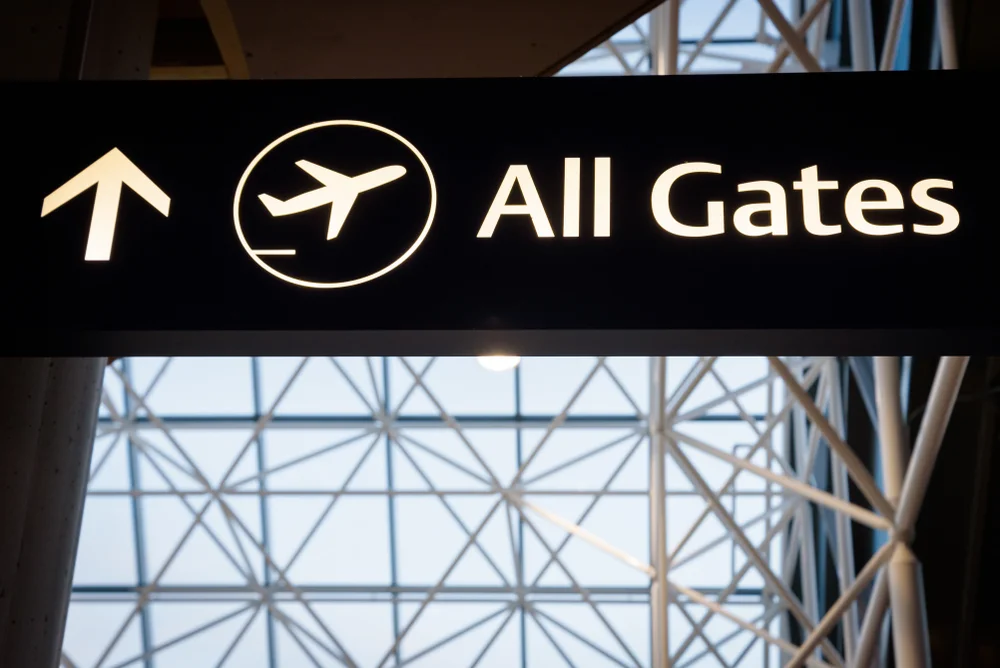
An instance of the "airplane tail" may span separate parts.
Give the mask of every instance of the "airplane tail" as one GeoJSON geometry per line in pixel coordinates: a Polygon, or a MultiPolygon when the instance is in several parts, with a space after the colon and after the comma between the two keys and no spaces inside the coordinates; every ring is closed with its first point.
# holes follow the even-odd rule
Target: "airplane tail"
{"type": "Polygon", "coordinates": [[[272,216],[278,216],[287,215],[289,212],[289,208],[287,207],[287,203],[270,195],[265,194],[261,194],[257,196],[272,216]]]}

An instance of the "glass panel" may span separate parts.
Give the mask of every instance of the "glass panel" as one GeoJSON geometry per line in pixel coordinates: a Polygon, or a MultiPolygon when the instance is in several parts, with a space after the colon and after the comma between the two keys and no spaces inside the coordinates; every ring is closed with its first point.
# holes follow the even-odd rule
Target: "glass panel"
{"type": "Polygon", "coordinates": [[[393,459],[395,485],[401,489],[428,489],[428,484],[442,490],[481,489],[492,484],[493,477],[506,484],[516,472],[516,432],[512,429],[465,429],[461,436],[453,429],[400,429],[394,442],[393,459]]]}
{"type": "Polygon", "coordinates": [[[266,481],[268,489],[274,491],[310,490],[332,492],[347,486],[351,490],[368,489],[386,490],[385,437],[368,429],[340,429],[332,426],[325,429],[272,430],[267,433],[264,444],[266,481]]]}
{"type": "Polygon", "coordinates": [[[116,665],[142,654],[142,647],[140,617],[134,613],[136,607],[134,602],[77,602],[70,603],[65,628],[63,642],[64,651],[77,666],[94,666],[107,653],[103,665],[116,665]],[[124,631],[115,642],[115,637],[124,626],[124,631]]]}
{"type": "MultiPolygon", "coordinates": [[[[417,619],[401,644],[401,657],[407,664],[427,668],[435,666],[470,666],[490,641],[493,635],[504,623],[510,610],[505,603],[434,602],[427,606],[417,619]]],[[[418,604],[400,604],[401,624],[407,625],[416,612],[418,604]]],[[[497,647],[492,661],[497,662],[497,654],[516,661],[517,652],[505,651],[497,647]]]]}
{"type": "MultiPolygon", "coordinates": [[[[624,585],[648,587],[649,579],[646,574],[628,565],[616,557],[578,537],[571,537],[558,555],[559,563],[553,563],[539,582],[547,585],[566,584],[570,577],[589,586],[605,586],[624,585]]],[[[649,553],[648,524],[648,499],[640,497],[608,496],[599,499],[581,523],[581,527],[624,553],[646,559],[649,553]]],[[[525,576],[534,579],[549,560],[551,551],[555,551],[567,537],[566,530],[530,510],[527,515],[531,525],[525,528],[525,576]]],[[[576,522],[593,501],[593,496],[537,496],[528,494],[525,499],[547,513],[570,522],[576,522]]]]}
{"type": "Polygon", "coordinates": [[[103,490],[127,490],[130,486],[127,440],[122,434],[109,434],[95,438],[91,460],[90,477],[87,488],[92,491],[103,490]]]}
{"type": "MultiPolygon", "coordinates": [[[[531,453],[537,449],[524,473],[523,483],[531,489],[558,490],[600,490],[607,482],[627,457],[635,457],[634,447],[642,438],[635,428],[613,429],[588,428],[584,429],[557,429],[547,436],[543,429],[524,429],[522,441],[526,452],[531,453]]],[[[615,478],[620,488],[643,489],[648,485],[648,468],[645,474],[638,469],[630,469],[626,476],[624,468],[615,478]]]]}
{"type": "MultiPolygon", "coordinates": [[[[494,371],[485,368],[473,357],[437,357],[421,379],[426,386],[416,389],[407,399],[400,411],[400,415],[439,415],[441,411],[427,393],[428,389],[436,402],[450,415],[489,415],[510,414],[514,412],[514,370],[494,371]]],[[[389,362],[393,407],[399,409],[399,404],[414,383],[413,373],[419,374],[426,362],[421,363],[417,358],[405,358],[414,373],[409,370],[399,358],[391,358],[389,362]]]]}
{"type": "MultiPolygon", "coordinates": [[[[362,667],[376,666],[394,642],[393,619],[393,612],[391,604],[380,602],[353,601],[346,603],[324,603],[318,602],[311,605],[316,615],[345,648],[357,665],[362,667]]],[[[310,615],[305,614],[301,604],[282,605],[282,610],[289,610],[296,620],[314,631],[318,637],[326,639],[310,615]]]]}
{"type": "Polygon", "coordinates": [[[499,586],[514,579],[510,533],[505,509],[499,506],[494,510],[496,499],[489,497],[448,497],[447,501],[458,520],[452,514],[439,496],[404,496],[396,499],[396,541],[399,557],[397,568],[400,584],[433,585],[451,569],[445,585],[485,584],[499,586]],[[481,550],[469,542],[469,535],[486,522],[476,539],[481,550]],[[457,565],[451,568],[457,558],[457,565]]]}
{"type": "Polygon", "coordinates": [[[369,416],[380,406],[383,390],[381,358],[340,357],[336,358],[317,357],[307,359],[303,367],[303,358],[284,357],[280,358],[261,358],[259,363],[261,387],[261,411],[266,412],[274,408],[275,416],[318,416],[349,415],[369,416]]]}
{"type": "Polygon", "coordinates": [[[569,602],[561,604],[540,604],[536,606],[540,621],[577,666],[617,666],[615,660],[626,665],[634,665],[633,656],[644,665],[648,662],[649,635],[648,630],[648,609],[639,605],[619,605],[615,606],[597,605],[593,607],[584,603],[569,602]],[[646,626],[646,633],[633,625],[646,626]]]}
{"type": "Polygon", "coordinates": [[[137,581],[134,528],[132,518],[132,503],[129,497],[111,497],[91,496],[86,499],[73,579],[74,585],[135,585],[137,581]]]}
{"type": "Polygon", "coordinates": [[[312,497],[272,496],[266,503],[270,533],[270,553],[292,582],[306,584],[388,584],[389,577],[388,499],[368,496],[312,497]]]}
{"type": "MultiPolygon", "coordinates": [[[[121,371],[122,367],[122,360],[117,360],[106,368],[103,377],[103,389],[106,399],[110,401],[112,407],[117,415],[122,416],[126,415],[125,404],[125,393],[124,386],[115,370],[121,371]]],[[[103,396],[99,410],[99,418],[104,419],[110,419],[113,414],[105,404],[105,399],[103,396]]]]}
{"type": "MultiPolygon", "coordinates": [[[[167,668],[175,666],[216,665],[236,643],[254,645],[260,650],[264,649],[265,635],[259,634],[239,637],[240,632],[251,621],[255,606],[244,603],[156,603],[148,606],[150,618],[151,638],[153,646],[157,648],[169,644],[154,654],[156,668],[167,668]]],[[[249,664],[265,665],[261,660],[249,664]]],[[[244,652],[249,656],[253,656],[252,652],[244,652]]]]}
{"type": "Polygon", "coordinates": [[[252,543],[259,540],[259,506],[250,499],[239,499],[237,503],[226,503],[231,516],[227,517],[217,502],[204,495],[187,495],[182,498],[166,496],[150,496],[141,499],[144,527],[144,544],[146,556],[146,568],[150,578],[159,580],[162,584],[186,585],[222,583],[230,584],[246,582],[247,565],[233,536],[235,534],[249,555],[257,553],[252,543]]]}
{"type": "MultiPolygon", "coordinates": [[[[715,32],[715,39],[742,39],[751,40],[755,38],[760,22],[761,12],[756,0],[738,0],[715,32]]],[[[699,2],[687,3],[681,9],[681,40],[698,40],[705,34],[727,3],[727,0],[699,0],[699,2]]]]}
{"type": "MultiPolygon", "coordinates": [[[[204,357],[182,357],[172,358],[164,371],[164,358],[141,357],[129,359],[129,368],[135,389],[141,395],[149,392],[146,403],[155,414],[162,417],[170,415],[202,416],[215,415],[249,415],[253,413],[253,397],[250,359],[243,357],[208,358],[204,357]]],[[[146,412],[140,409],[140,415],[146,412]]]]}
{"type": "Polygon", "coordinates": [[[522,361],[521,411],[527,415],[558,415],[569,406],[569,415],[634,415],[638,412],[630,400],[635,401],[640,408],[648,402],[636,391],[635,378],[643,373],[635,368],[635,362],[619,362],[612,370],[624,378],[619,377],[626,389],[632,387],[632,393],[626,392],[617,386],[609,373],[603,369],[591,374],[597,362],[597,358],[581,357],[555,357],[551,358],[527,358],[522,361]],[[624,377],[629,379],[629,384],[625,385],[624,377]]]}

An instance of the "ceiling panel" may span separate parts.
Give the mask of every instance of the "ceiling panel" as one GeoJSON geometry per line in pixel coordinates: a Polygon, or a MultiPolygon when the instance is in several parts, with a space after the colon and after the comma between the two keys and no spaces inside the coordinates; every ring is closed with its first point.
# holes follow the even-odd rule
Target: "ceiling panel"
{"type": "Polygon", "coordinates": [[[287,0],[281,3],[258,0],[228,0],[247,57],[251,78],[371,78],[532,76],[551,74],[656,5],[658,0],[422,0],[369,0],[362,2],[311,0],[287,0]]]}

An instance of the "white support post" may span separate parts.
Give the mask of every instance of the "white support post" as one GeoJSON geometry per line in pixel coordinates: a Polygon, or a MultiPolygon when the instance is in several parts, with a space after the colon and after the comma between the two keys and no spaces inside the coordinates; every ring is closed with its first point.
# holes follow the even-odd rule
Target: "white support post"
{"type": "MultiPolygon", "coordinates": [[[[790,545],[785,547],[782,568],[782,578],[786,585],[791,586],[791,579],[794,569],[795,556],[796,550],[789,549],[795,538],[801,530],[801,509],[799,509],[799,515],[791,525],[790,530],[787,535],[790,545]]],[[[791,461],[794,441],[792,434],[793,419],[792,412],[787,412],[784,420],[783,441],[783,453],[787,460],[791,461]]],[[[784,641],[790,641],[791,633],[789,615],[782,612],[779,616],[779,636],[784,641]]],[[[781,388],[781,396],[783,405],[790,400],[790,394],[787,387],[782,383],[781,388]]],[[[790,657],[789,653],[781,648],[779,656],[779,665],[785,665],[790,657]]],[[[808,601],[804,598],[803,603],[808,611],[808,601]]]]}
{"type": "Polygon", "coordinates": [[[878,575],[873,588],[873,592],[868,603],[858,643],[855,664],[856,668],[876,668],[880,665],[876,655],[877,649],[881,644],[883,622],[885,618],[889,603],[888,577],[884,569],[878,575]]]}
{"type": "Polygon", "coordinates": [[[784,42],[806,70],[810,72],[821,72],[822,68],[818,61],[809,50],[805,40],[788,21],[779,8],[774,4],[773,0],[757,0],[762,10],[766,14],[780,34],[784,42]]]}
{"type": "Polygon", "coordinates": [[[828,29],[831,6],[827,0],[814,0],[810,9],[818,12],[818,16],[816,20],[808,31],[808,45],[813,54],[822,65],[822,60],[825,43],[826,34],[828,29]]]}
{"type": "Polygon", "coordinates": [[[888,566],[889,596],[892,608],[892,628],[893,644],[897,665],[909,668],[931,668],[931,660],[925,606],[921,565],[910,549],[905,544],[899,543],[888,566]]]}
{"type": "Polygon", "coordinates": [[[930,655],[924,603],[921,566],[909,547],[917,518],[968,361],[968,357],[942,357],[932,387],[910,466],[906,469],[905,433],[900,403],[899,380],[899,362],[897,358],[876,358],[876,398],[879,416],[879,428],[886,493],[896,507],[896,528],[894,537],[899,543],[888,566],[889,596],[893,619],[893,643],[897,664],[911,668],[931,668],[930,655]]]}
{"type": "Polygon", "coordinates": [[[943,69],[958,69],[958,59],[952,0],[937,0],[936,5],[938,36],[943,69]]]}
{"type": "Polygon", "coordinates": [[[679,13],[681,0],[666,0],[661,6],[653,10],[651,14],[651,33],[650,38],[651,46],[652,70],[653,74],[662,75],[677,74],[678,68],[679,40],[679,13]]]}
{"type": "MultiPolygon", "coordinates": [[[[822,15],[827,15],[829,11],[829,0],[818,0],[798,21],[796,25],[796,33],[803,37],[807,31],[812,31],[814,22],[822,15]]],[[[782,42],[776,51],[774,59],[765,71],[769,73],[779,72],[790,54],[790,48],[786,42],[782,42]]]]}
{"type": "Polygon", "coordinates": [[[908,0],[895,0],[892,4],[888,21],[886,34],[884,39],[880,65],[880,70],[885,71],[893,69],[897,52],[899,36],[902,24],[903,16],[908,0]]]}
{"type": "MultiPolygon", "coordinates": [[[[801,571],[803,602],[806,612],[811,619],[819,619],[818,602],[818,578],[816,562],[813,519],[811,510],[806,503],[799,507],[797,522],[799,526],[799,560],[801,571]]],[[[797,404],[792,415],[794,433],[793,444],[796,450],[796,461],[799,467],[799,478],[807,482],[811,474],[810,441],[805,410],[797,404]]],[[[785,379],[783,386],[786,392],[793,396],[790,383],[785,379]]],[[[799,384],[801,372],[795,372],[793,382],[799,384]]],[[[824,364],[824,374],[828,372],[829,367],[824,364]]],[[[789,615],[782,615],[790,622],[789,615]]],[[[814,426],[813,433],[818,434],[814,426]]],[[[784,661],[792,658],[788,656],[784,661]]]]}
{"type": "Polygon", "coordinates": [[[873,25],[870,0],[848,0],[848,12],[850,35],[851,63],[853,71],[872,71],[876,70],[873,25]]]}
{"type": "Polygon", "coordinates": [[[897,531],[909,533],[913,531],[930,479],[969,359],[968,357],[942,357],[930,393],[927,405],[916,440],[911,464],[903,481],[896,517],[897,531]]]}
{"type": "Polygon", "coordinates": [[[649,413],[650,453],[650,486],[649,491],[650,511],[650,542],[651,562],[654,572],[650,595],[652,628],[652,665],[657,668],[669,666],[668,606],[669,596],[667,577],[669,565],[666,547],[665,492],[665,463],[666,449],[665,445],[666,357],[654,357],[651,361],[652,382],[649,413]]]}
{"type": "MultiPolygon", "coordinates": [[[[839,512],[835,518],[835,529],[837,544],[838,579],[841,593],[847,592],[854,584],[855,570],[853,536],[848,515],[839,512]]],[[[830,411],[833,419],[834,427],[843,440],[847,438],[840,381],[836,366],[830,361],[829,382],[830,411]]],[[[857,604],[853,601],[847,604],[845,619],[842,627],[845,656],[849,662],[853,660],[858,637],[859,626],[857,604]]],[[[834,457],[831,462],[831,475],[835,495],[849,503],[849,484],[847,471],[842,460],[834,457]]]]}

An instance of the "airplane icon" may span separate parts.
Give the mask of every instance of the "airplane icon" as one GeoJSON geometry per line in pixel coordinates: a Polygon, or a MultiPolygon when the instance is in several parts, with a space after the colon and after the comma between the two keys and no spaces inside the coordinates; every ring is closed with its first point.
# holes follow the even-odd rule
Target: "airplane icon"
{"type": "Polygon", "coordinates": [[[348,176],[305,160],[298,160],[295,165],[322,183],[322,187],[301,194],[284,201],[267,194],[261,194],[257,196],[273,217],[284,216],[302,212],[329,204],[331,208],[327,236],[327,241],[337,237],[357,197],[361,193],[386,184],[403,176],[406,172],[405,166],[397,165],[386,166],[354,177],[348,176]]]}

